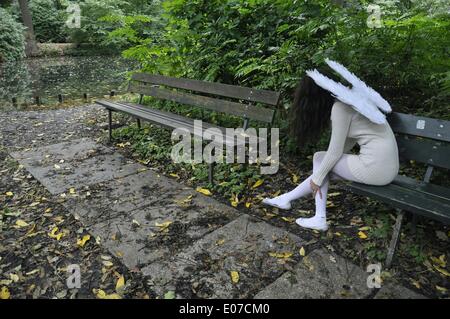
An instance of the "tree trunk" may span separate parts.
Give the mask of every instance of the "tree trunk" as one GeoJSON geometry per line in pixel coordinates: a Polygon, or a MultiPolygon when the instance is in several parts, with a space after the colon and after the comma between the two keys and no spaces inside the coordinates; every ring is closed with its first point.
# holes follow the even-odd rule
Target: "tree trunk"
{"type": "Polygon", "coordinates": [[[22,19],[23,23],[26,28],[25,35],[26,41],[26,45],[25,49],[27,57],[33,56],[37,55],[38,51],[38,49],[35,38],[34,31],[31,14],[28,5],[28,1],[26,0],[18,0],[21,12],[22,19]]]}

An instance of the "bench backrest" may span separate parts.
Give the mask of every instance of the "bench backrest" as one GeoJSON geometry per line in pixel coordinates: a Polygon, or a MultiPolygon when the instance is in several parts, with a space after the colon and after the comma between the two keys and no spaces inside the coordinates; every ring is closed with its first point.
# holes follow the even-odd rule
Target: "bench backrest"
{"type": "Polygon", "coordinates": [[[244,118],[244,127],[248,124],[248,120],[255,120],[268,123],[272,123],[274,118],[275,110],[267,107],[261,107],[254,104],[261,103],[273,107],[278,105],[280,93],[272,91],[256,89],[225,84],[202,81],[190,79],[169,77],[160,75],[141,73],[136,73],[132,75],[128,90],[132,92],[161,99],[169,100],[177,103],[200,107],[215,111],[237,116],[244,118]],[[231,98],[233,101],[223,98],[231,98]]]}
{"type": "Polygon", "coordinates": [[[450,169],[450,121],[441,120],[401,113],[393,113],[387,117],[392,129],[397,135],[397,141],[400,157],[404,160],[412,160],[427,164],[428,168],[425,180],[428,181],[431,176],[433,167],[450,169]]]}

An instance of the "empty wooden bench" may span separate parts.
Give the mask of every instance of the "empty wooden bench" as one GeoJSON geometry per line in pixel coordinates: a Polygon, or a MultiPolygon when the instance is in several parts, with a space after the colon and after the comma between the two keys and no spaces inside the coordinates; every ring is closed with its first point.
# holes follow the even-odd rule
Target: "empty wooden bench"
{"type": "MultiPolygon", "coordinates": [[[[274,122],[275,108],[278,104],[280,96],[279,92],[251,88],[211,82],[143,73],[137,73],[132,75],[128,88],[129,92],[140,94],[139,104],[105,100],[95,101],[108,110],[109,120],[109,138],[112,139],[112,112],[120,112],[128,114],[136,118],[139,126],[142,119],[169,129],[181,128],[186,129],[192,134],[202,138],[204,130],[211,128],[217,128],[222,131],[225,137],[226,129],[210,123],[203,122],[202,132],[193,129],[195,119],[142,105],[143,96],[147,96],[191,106],[198,107],[225,114],[241,117],[243,129],[247,129],[251,120],[265,122],[269,126],[274,122]],[[256,105],[256,103],[264,104],[262,106],[256,105]]],[[[209,165],[209,181],[213,183],[213,165],[209,165]]]]}
{"type": "Polygon", "coordinates": [[[441,120],[430,118],[399,113],[392,113],[388,119],[390,124],[397,137],[400,159],[404,161],[414,161],[426,164],[427,168],[423,180],[419,180],[399,174],[392,183],[386,186],[371,186],[353,182],[346,185],[350,191],[360,195],[371,197],[395,207],[398,213],[386,260],[386,266],[390,268],[399,238],[404,212],[408,212],[416,216],[421,216],[447,224],[450,224],[450,189],[430,182],[432,174],[435,169],[450,169],[450,121],[441,120]]]}

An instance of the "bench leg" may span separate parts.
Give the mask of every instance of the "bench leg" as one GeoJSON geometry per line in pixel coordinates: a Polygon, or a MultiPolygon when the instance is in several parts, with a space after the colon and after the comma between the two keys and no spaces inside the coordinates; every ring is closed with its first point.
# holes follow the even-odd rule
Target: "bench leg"
{"type": "Polygon", "coordinates": [[[112,111],[108,109],[108,122],[109,138],[110,143],[112,140],[112,111]]]}
{"type": "Polygon", "coordinates": [[[392,263],[396,248],[397,248],[398,243],[400,235],[400,232],[404,215],[405,213],[401,210],[397,210],[398,212],[395,225],[394,228],[393,233],[388,251],[386,260],[385,264],[386,268],[390,268],[390,267],[392,263]]]}
{"type": "Polygon", "coordinates": [[[138,117],[136,120],[138,128],[139,129],[141,129],[141,121],[138,117]]]}
{"type": "Polygon", "coordinates": [[[211,185],[214,185],[214,167],[215,163],[214,162],[209,164],[208,165],[208,180],[211,185]]]}

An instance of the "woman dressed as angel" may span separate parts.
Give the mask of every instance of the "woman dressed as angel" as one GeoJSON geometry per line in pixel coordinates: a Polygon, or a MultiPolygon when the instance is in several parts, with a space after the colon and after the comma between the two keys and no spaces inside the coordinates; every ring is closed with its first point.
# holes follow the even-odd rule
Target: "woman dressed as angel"
{"type": "Polygon", "coordinates": [[[333,80],[329,77],[335,78],[331,72],[326,72],[327,77],[317,70],[306,71],[307,75],[302,80],[296,89],[293,107],[293,119],[291,129],[298,143],[302,145],[319,137],[331,119],[331,137],[327,151],[316,152],[313,157],[313,173],[293,190],[273,198],[267,198],[263,200],[264,204],[287,210],[291,209],[291,202],[311,194],[315,200],[315,215],[310,218],[297,218],[296,223],[303,227],[323,231],[328,229],[326,214],[327,193],[330,180],[347,180],[372,185],[387,185],[398,175],[399,163],[398,150],[395,137],[387,121],[384,113],[392,112],[389,103],[376,92],[343,66],[336,62],[326,59],[327,65],[351,84],[351,88],[333,80]],[[359,154],[351,154],[350,150],[357,144],[359,145],[359,154]]]}

